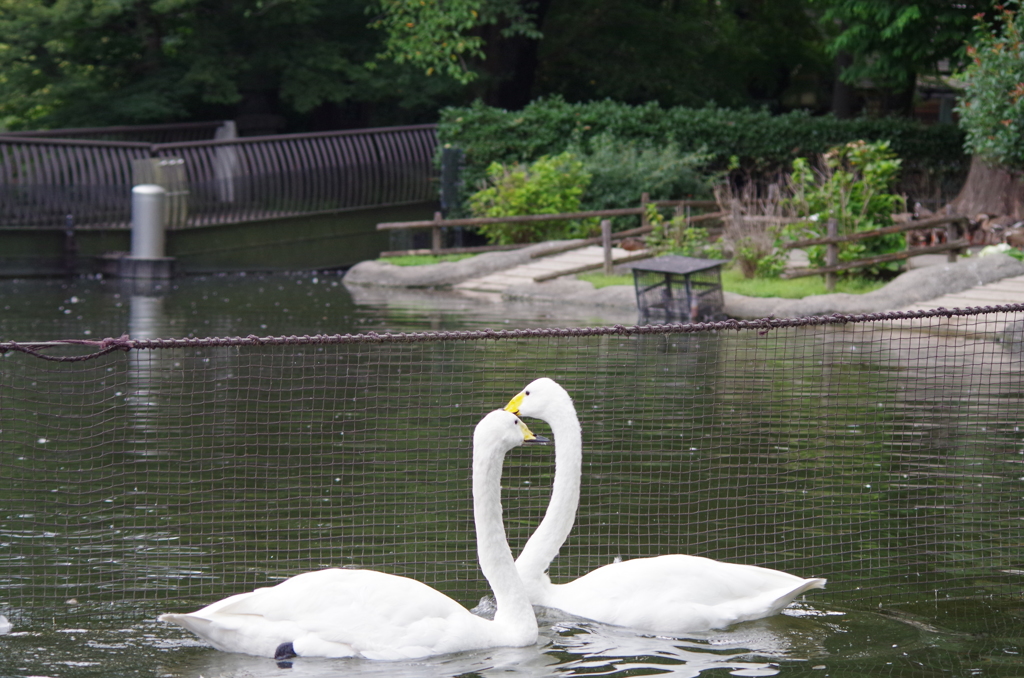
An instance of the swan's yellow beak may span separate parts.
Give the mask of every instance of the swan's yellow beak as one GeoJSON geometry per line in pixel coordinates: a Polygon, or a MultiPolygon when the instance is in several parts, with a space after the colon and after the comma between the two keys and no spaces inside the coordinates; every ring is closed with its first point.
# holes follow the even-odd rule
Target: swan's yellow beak
{"type": "Polygon", "coordinates": [[[521,391],[520,393],[513,397],[505,407],[505,411],[518,415],[520,406],[525,395],[525,391],[521,391]]]}
{"type": "Polygon", "coordinates": [[[545,437],[536,435],[520,420],[518,421],[519,426],[524,438],[524,442],[541,443],[546,443],[550,441],[545,437]]]}

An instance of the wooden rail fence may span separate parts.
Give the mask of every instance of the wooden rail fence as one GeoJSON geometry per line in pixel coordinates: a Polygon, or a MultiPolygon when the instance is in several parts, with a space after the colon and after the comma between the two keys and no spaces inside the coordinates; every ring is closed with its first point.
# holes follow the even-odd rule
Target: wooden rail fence
{"type": "Polygon", "coordinates": [[[894,261],[898,261],[925,254],[947,252],[949,262],[955,262],[959,254],[969,246],[968,240],[959,237],[960,232],[966,233],[968,226],[968,218],[961,216],[944,216],[924,220],[903,222],[888,227],[838,236],[835,219],[830,219],[827,225],[828,233],[825,237],[788,242],[783,246],[787,249],[795,249],[818,245],[827,245],[826,267],[796,269],[783,274],[784,279],[824,274],[828,291],[833,291],[837,272],[894,261]],[[945,225],[947,242],[938,245],[908,249],[903,251],[857,260],[839,263],[838,258],[838,244],[845,242],[852,242],[882,235],[936,227],[945,225]]]}
{"type": "MultiPolygon", "coordinates": [[[[888,227],[838,236],[834,219],[828,222],[829,234],[823,237],[786,242],[781,247],[795,249],[818,245],[828,245],[825,267],[796,269],[784,273],[782,277],[787,279],[815,275],[825,275],[827,290],[834,290],[837,272],[893,261],[897,261],[924,254],[947,252],[951,263],[970,243],[958,236],[958,228],[966,233],[968,219],[961,216],[944,216],[924,220],[899,223],[888,227]],[[887,234],[932,228],[945,226],[947,243],[840,263],[838,261],[838,245],[887,234]]],[[[382,252],[381,257],[474,253],[515,249],[526,246],[521,244],[444,248],[442,241],[442,228],[507,223],[517,223],[635,215],[641,216],[642,225],[637,228],[570,242],[559,248],[548,250],[533,257],[547,256],[602,243],[607,251],[613,242],[650,233],[653,229],[646,217],[648,203],[662,208],[673,207],[679,215],[687,208],[710,209],[718,207],[717,201],[699,200],[667,200],[653,201],[644,193],[639,207],[634,207],[550,214],[445,219],[436,211],[432,220],[377,223],[377,230],[416,229],[432,229],[431,248],[399,250],[382,252]]],[[[746,220],[797,223],[806,219],[747,216],[741,216],[733,210],[712,212],[689,217],[688,224],[710,220],[728,220],[739,218],[746,220]]],[[[579,272],[602,266],[597,264],[581,268],[579,272]]],[[[653,256],[648,252],[629,259],[653,256]]]]}
{"type": "MultiPolygon", "coordinates": [[[[718,207],[717,202],[712,200],[650,200],[646,192],[641,197],[640,206],[633,207],[549,214],[524,215],[501,217],[484,217],[444,219],[440,212],[436,212],[432,220],[377,223],[376,230],[420,229],[431,228],[431,248],[401,250],[382,252],[382,257],[424,254],[442,254],[475,253],[523,248],[525,244],[505,245],[487,245],[470,247],[444,248],[442,241],[442,228],[451,227],[511,223],[526,223],[581,219],[598,217],[602,218],[640,215],[641,227],[611,234],[613,242],[626,238],[650,233],[653,228],[647,221],[647,205],[652,204],[661,208],[674,207],[679,214],[687,208],[706,209],[718,207]]],[[[576,240],[558,249],[547,251],[543,256],[602,243],[602,236],[592,238],[576,240]]],[[[726,213],[717,212],[710,214],[704,214],[689,218],[691,222],[720,218],[726,213]]]]}

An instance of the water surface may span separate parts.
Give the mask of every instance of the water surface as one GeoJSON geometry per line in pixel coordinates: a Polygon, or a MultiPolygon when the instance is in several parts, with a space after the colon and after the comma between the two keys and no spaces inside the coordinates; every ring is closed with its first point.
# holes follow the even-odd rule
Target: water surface
{"type": "MultiPolygon", "coordinates": [[[[0,606],[15,632],[0,638],[0,676],[437,676],[729,675],[744,676],[1018,676],[1024,674],[1023,549],[1024,436],[1018,425],[1024,391],[1023,359],[1005,331],[1022,318],[1000,315],[961,323],[883,324],[686,335],[317,346],[220,347],[115,353],[82,363],[54,364],[11,351],[0,362],[0,606]],[[544,612],[539,645],[398,663],[298,660],[285,664],[213,651],[182,630],[154,621],[159,612],[185,610],[310,569],[341,565],[371,567],[424,580],[470,607],[488,592],[476,569],[468,493],[468,436],[477,420],[541,373],[555,377],[574,394],[585,433],[587,455],[578,526],[551,571],[562,582],[613,559],[683,552],[829,578],[829,586],[776,617],[713,632],[669,639],[544,612]]],[[[589,325],[633,320],[604,311],[501,304],[434,293],[382,295],[348,291],[336,275],[183,277],[162,290],[97,279],[0,281],[0,339],[22,341],[70,338],[289,335],[589,325]]],[[[551,481],[551,449],[521,448],[507,460],[504,490],[509,537],[519,549],[543,512],[551,481]]]]}

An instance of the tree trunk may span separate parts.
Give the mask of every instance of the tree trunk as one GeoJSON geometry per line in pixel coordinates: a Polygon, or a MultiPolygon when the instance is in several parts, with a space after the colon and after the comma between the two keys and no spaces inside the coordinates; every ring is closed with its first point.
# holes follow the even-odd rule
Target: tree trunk
{"type": "Polygon", "coordinates": [[[955,212],[972,218],[979,213],[1011,216],[1017,219],[1024,219],[1024,185],[1020,174],[1011,172],[1003,167],[990,165],[975,156],[972,161],[966,182],[957,196],[950,204],[950,208],[955,212]]]}
{"type": "MultiPolygon", "coordinates": [[[[486,104],[510,110],[520,110],[530,102],[538,64],[539,41],[518,35],[506,37],[501,35],[502,26],[484,26],[481,33],[486,42],[485,51],[486,57],[479,65],[490,76],[487,80],[487,88],[482,97],[486,104]]],[[[539,0],[532,5],[537,28],[542,30],[544,19],[553,0],[539,0]]]]}
{"type": "Polygon", "coordinates": [[[914,98],[916,89],[916,75],[908,75],[907,85],[900,89],[890,89],[885,91],[884,100],[884,112],[887,114],[895,114],[904,117],[911,117],[913,113],[914,98]]]}
{"type": "Polygon", "coordinates": [[[833,85],[832,106],[832,112],[836,118],[847,119],[854,117],[856,113],[856,91],[854,86],[846,83],[841,78],[843,71],[853,63],[852,55],[842,50],[835,56],[835,76],[833,85]]]}

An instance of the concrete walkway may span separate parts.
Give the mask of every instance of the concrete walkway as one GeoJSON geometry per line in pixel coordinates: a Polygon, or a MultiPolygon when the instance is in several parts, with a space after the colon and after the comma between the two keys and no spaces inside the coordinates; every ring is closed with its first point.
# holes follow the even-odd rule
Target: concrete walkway
{"type": "Polygon", "coordinates": [[[927,310],[941,307],[949,309],[959,308],[1024,303],[1024,275],[1002,279],[998,281],[974,287],[958,292],[944,295],[924,301],[919,302],[897,309],[901,311],[920,310],[927,310]]]}
{"type": "MultiPolygon", "coordinates": [[[[604,260],[603,247],[595,245],[534,259],[527,263],[479,277],[469,279],[454,285],[453,290],[466,291],[500,293],[534,283],[534,278],[538,276],[562,272],[566,274],[583,266],[603,264],[604,260]]],[[[611,253],[614,262],[621,259],[639,254],[613,246],[611,253]]],[[[595,267],[594,272],[602,270],[595,267]]]]}

